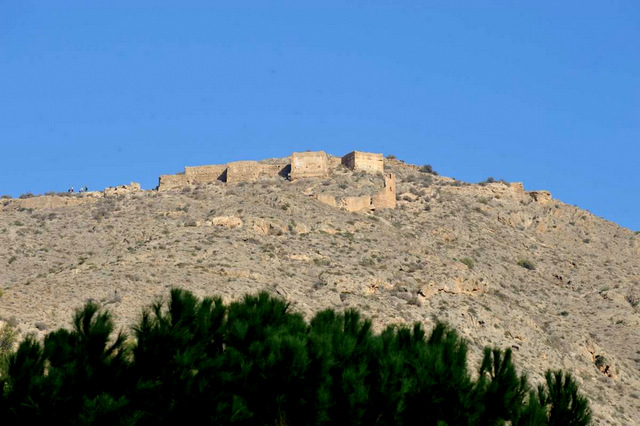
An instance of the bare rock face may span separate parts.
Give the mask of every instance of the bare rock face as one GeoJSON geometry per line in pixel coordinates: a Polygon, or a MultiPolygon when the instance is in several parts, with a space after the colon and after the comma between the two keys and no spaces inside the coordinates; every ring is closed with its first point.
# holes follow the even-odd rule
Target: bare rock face
{"type": "Polygon", "coordinates": [[[283,223],[279,220],[275,220],[260,218],[251,218],[248,222],[251,229],[256,232],[265,235],[282,235],[288,232],[288,227],[283,223]]]}
{"type": "Polygon", "coordinates": [[[418,295],[428,299],[439,293],[476,295],[487,291],[488,287],[487,283],[480,279],[474,276],[458,276],[453,278],[437,282],[432,280],[425,284],[421,285],[418,291],[418,295]]]}
{"type": "Polygon", "coordinates": [[[226,228],[230,229],[242,227],[244,222],[239,218],[234,216],[217,216],[219,217],[214,217],[207,220],[205,224],[209,226],[217,226],[226,228]]]}
{"type": "Polygon", "coordinates": [[[325,204],[329,205],[333,207],[337,207],[336,197],[328,194],[317,194],[316,197],[319,201],[325,204]]]}
{"type": "Polygon", "coordinates": [[[105,188],[104,193],[105,196],[114,196],[127,194],[140,191],[140,183],[132,182],[128,185],[123,185],[112,187],[105,188]]]}
{"type": "Polygon", "coordinates": [[[550,192],[545,190],[540,190],[536,191],[531,191],[528,193],[530,196],[532,198],[537,202],[544,204],[548,203],[552,201],[552,197],[550,192]]]}

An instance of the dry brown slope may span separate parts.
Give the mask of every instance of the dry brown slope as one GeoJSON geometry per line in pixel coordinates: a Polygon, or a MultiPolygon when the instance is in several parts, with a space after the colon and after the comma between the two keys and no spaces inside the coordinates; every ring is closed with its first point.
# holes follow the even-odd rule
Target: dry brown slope
{"type": "MultiPolygon", "coordinates": [[[[0,317],[15,323],[23,334],[68,325],[73,310],[90,298],[104,303],[125,327],[135,321],[141,307],[166,294],[169,286],[185,287],[200,295],[220,294],[229,300],[265,288],[288,299],[300,311],[308,315],[322,308],[360,307],[381,328],[384,324],[420,321],[430,327],[437,318],[452,323],[469,341],[474,361],[484,345],[514,348],[516,360],[537,381],[546,368],[563,368],[574,373],[591,400],[599,423],[630,424],[640,416],[640,314],[630,301],[637,300],[640,277],[640,239],[630,231],[558,201],[537,201],[516,187],[498,183],[480,186],[429,175],[396,161],[387,164],[398,176],[399,209],[368,214],[347,213],[320,203],[305,193],[322,191],[336,182],[305,180],[294,183],[278,180],[248,184],[215,184],[184,191],[160,193],[150,191],[99,199],[91,203],[28,210],[13,201],[0,210],[0,317]],[[596,367],[595,356],[604,356],[609,367],[610,378],[596,367]],[[536,267],[532,271],[517,264],[524,259],[536,267]]],[[[351,185],[372,186],[371,177],[357,173],[339,177],[351,185]]]]}

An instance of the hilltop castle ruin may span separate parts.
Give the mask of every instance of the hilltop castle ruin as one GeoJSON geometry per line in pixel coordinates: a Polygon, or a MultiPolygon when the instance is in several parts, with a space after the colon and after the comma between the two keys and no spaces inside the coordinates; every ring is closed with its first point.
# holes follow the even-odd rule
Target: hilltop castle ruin
{"type": "Polygon", "coordinates": [[[158,191],[176,190],[188,186],[216,182],[236,183],[241,182],[253,182],[263,179],[281,177],[292,181],[311,178],[328,179],[336,168],[343,166],[353,171],[358,171],[373,174],[381,174],[384,178],[384,187],[378,192],[374,194],[351,197],[337,197],[326,194],[320,194],[315,197],[320,201],[333,206],[343,208],[349,211],[361,211],[392,208],[396,207],[396,179],[394,173],[384,173],[384,159],[382,154],[353,151],[341,157],[331,156],[322,151],[314,152],[294,152],[286,159],[274,162],[240,161],[219,165],[210,165],[190,167],[185,167],[184,172],[171,175],[162,175],[159,179],[158,191]]]}

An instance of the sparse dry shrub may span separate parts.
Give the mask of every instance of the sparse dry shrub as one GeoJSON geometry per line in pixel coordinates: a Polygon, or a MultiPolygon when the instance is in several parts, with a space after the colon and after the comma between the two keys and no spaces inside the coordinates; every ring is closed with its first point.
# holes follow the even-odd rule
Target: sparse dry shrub
{"type": "Polygon", "coordinates": [[[420,189],[413,187],[411,187],[409,191],[411,194],[422,197],[423,196],[427,193],[426,192],[424,189],[420,189]]]}
{"type": "Polygon", "coordinates": [[[421,172],[430,174],[438,176],[438,172],[434,170],[432,166],[429,164],[423,165],[420,169],[421,172]]]}
{"type": "Polygon", "coordinates": [[[92,216],[96,221],[100,221],[105,218],[109,217],[109,212],[107,209],[103,208],[97,208],[92,211],[92,216]]]}
{"type": "Polygon", "coordinates": [[[119,210],[118,202],[115,197],[102,198],[98,203],[97,202],[91,214],[93,218],[98,221],[107,218],[115,211],[119,210]]]}
{"type": "Polygon", "coordinates": [[[7,322],[0,329],[0,357],[4,356],[11,352],[12,349],[17,340],[17,333],[15,329],[11,324],[7,322]]]}
{"type": "Polygon", "coordinates": [[[534,263],[529,260],[525,259],[520,259],[517,263],[518,265],[528,270],[535,270],[536,268],[534,263]]]}
{"type": "Polygon", "coordinates": [[[433,179],[431,176],[427,175],[423,177],[420,183],[421,183],[424,188],[426,188],[432,185],[433,181],[433,179]]]}
{"type": "Polygon", "coordinates": [[[35,195],[30,192],[28,192],[26,193],[22,194],[18,197],[21,199],[31,198],[35,195]]]}
{"type": "Polygon", "coordinates": [[[375,260],[371,258],[364,258],[359,261],[359,265],[363,266],[364,267],[374,267],[376,264],[375,260]]]}
{"type": "Polygon", "coordinates": [[[469,269],[473,269],[475,265],[475,262],[470,258],[466,257],[461,259],[460,258],[460,262],[466,265],[469,269]]]}
{"type": "Polygon", "coordinates": [[[17,341],[17,333],[13,325],[7,322],[0,328],[0,392],[2,392],[4,385],[3,381],[7,373],[10,355],[11,355],[14,346],[17,341]]]}

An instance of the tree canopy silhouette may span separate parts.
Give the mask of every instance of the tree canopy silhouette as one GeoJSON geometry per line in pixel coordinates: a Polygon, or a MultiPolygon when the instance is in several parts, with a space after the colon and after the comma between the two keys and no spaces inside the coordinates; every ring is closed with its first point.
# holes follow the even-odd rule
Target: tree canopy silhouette
{"type": "Polygon", "coordinates": [[[354,310],[338,313],[330,309],[317,313],[308,323],[284,302],[265,293],[245,296],[242,301],[225,305],[220,298],[199,299],[186,290],[174,289],[166,306],[157,302],[144,311],[129,341],[124,333],[115,334],[111,315],[90,302],[75,314],[72,331],[61,329],[48,334],[42,343],[28,336],[10,356],[7,370],[0,378],[0,418],[5,425],[54,421],[72,425],[153,425],[162,424],[315,425],[334,424],[357,425],[477,425],[501,425],[589,425],[590,409],[571,376],[560,371],[546,373],[546,384],[532,390],[525,377],[517,374],[510,352],[486,348],[477,379],[473,380],[466,363],[467,346],[457,333],[444,324],[437,324],[428,335],[418,323],[411,327],[388,327],[378,335],[372,331],[371,323],[354,310]]]}

